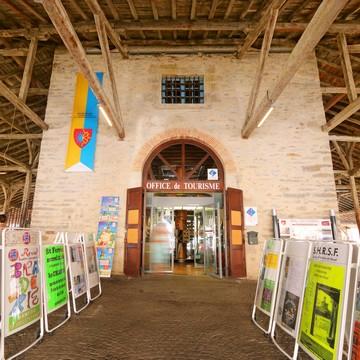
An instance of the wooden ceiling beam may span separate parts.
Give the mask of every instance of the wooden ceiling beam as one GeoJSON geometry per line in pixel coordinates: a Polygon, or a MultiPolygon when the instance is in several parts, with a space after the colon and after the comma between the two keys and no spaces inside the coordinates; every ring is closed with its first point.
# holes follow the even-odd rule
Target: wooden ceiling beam
{"type": "Polygon", "coordinates": [[[26,170],[25,168],[21,166],[9,165],[0,165],[0,171],[4,172],[5,171],[11,171],[26,172],[26,170]]]}
{"type": "Polygon", "coordinates": [[[265,118],[271,111],[273,104],[279,97],[288,84],[294,76],[305,60],[313,50],[347,2],[347,0],[328,0],[326,3],[322,2],[319,6],[315,14],[290,55],[277,80],[264,97],[251,119],[243,126],[242,135],[244,138],[248,138],[253,131],[265,118]]]}
{"type": "Polygon", "coordinates": [[[43,23],[46,24],[48,23],[47,19],[45,18],[40,14],[30,5],[28,3],[26,0],[17,0],[17,2],[21,4],[21,6],[35,17],[43,23]]]}
{"type": "Polygon", "coordinates": [[[3,81],[0,81],[0,96],[4,97],[11,103],[20,111],[27,117],[37,125],[44,130],[48,130],[48,125],[31,109],[25,104],[25,102],[18,97],[5,85],[3,81]]]}
{"type": "Polygon", "coordinates": [[[64,8],[60,0],[39,0],[43,6],[57,30],[69,52],[77,64],[84,77],[88,80],[89,84],[103,109],[108,116],[115,130],[120,138],[124,138],[124,129],[123,129],[108,97],[105,93],[89,61],[78,37],[64,8]]]}
{"type": "Polygon", "coordinates": [[[26,57],[28,52],[28,49],[26,48],[9,48],[5,49],[0,49],[0,56],[7,56],[14,57],[12,56],[26,57]]]}
{"type": "Polygon", "coordinates": [[[6,153],[2,152],[0,152],[0,158],[1,158],[12,163],[21,167],[26,170],[28,169],[28,165],[19,160],[14,158],[6,153]]]}
{"type": "Polygon", "coordinates": [[[345,154],[343,150],[340,146],[337,141],[333,140],[331,140],[331,142],[333,145],[344,167],[348,172],[350,169],[350,165],[348,159],[347,159],[345,154]]]}
{"type": "MultiPolygon", "coordinates": [[[[157,7],[155,1],[156,0],[151,0],[151,4],[154,20],[158,21],[159,20],[159,16],[157,7]]],[[[158,37],[161,41],[162,37],[162,34],[160,30],[158,30],[158,37]]]]}
{"type": "MultiPolygon", "coordinates": [[[[111,25],[115,32],[122,33],[125,31],[158,31],[156,30],[169,31],[177,30],[188,31],[190,30],[195,31],[243,31],[247,33],[253,31],[258,24],[251,22],[240,22],[217,20],[195,20],[197,16],[193,14],[194,17],[188,20],[179,19],[175,21],[163,20],[143,20],[134,22],[116,21],[111,21],[111,25]]],[[[53,35],[57,35],[56,29],[50,25],[30,28],[6,29],[0,29],[0,38],[26,37],[27,39],[32,37],[45,38],[53,35]]],[[[334,23],[329,28],[327,34],[337,34],[340,32],[347,34],[360,34],[360,23],[334,23]]],[[[275,33],[302,33],[306,28],[309,23],[281,23],[277,22],[275,29],[275,33]]],[[[73,25],[77,33],[96,33],[96,25],[92,22],[80,22],[73,25]]]]}
{"type": "MultiPolygon", "coordinates": [[[[134,20],[138,21],[139,19],[139,17],[134,3],[133,0],[127,0],[128,5],[132,16],[134,20]]],[[[142,29],[137,30],[139,31],[142,38],[145,39],[146,37],[142,29]]]]}
{"type": "Polygon", "coordinates": [[[265,28],[268,23],[269,19],[269,16],[272,10],[279,10],[282,6],[287,0],[272,0],[272,1],[268,8],[264,13],[256,27],[250,32],[249,32],[244,41],[243,45],[238,47],[237,52],[237,56],[240,60],[241,59],[251,46],[254,43],[261,33],[265,28]]]}
{"type": "Polygon", "coordinates": [[[330,120],[324,125],[322,127],[323,131],[327,132],[333,129],[340,124],[346,120],[360,109],[360,97],[358,97],[358,98],[347,106],[330,120]]]}
{"type": "Polygon", "coordinates": [[[109,76],[111,85],[113,98],[116,111],[120,127],[121,128],[117,130],[122,133],[122,139],[124,136],[124,126],[121,114],[121,111],[116,82],[116,79],[111,56],[104,22],[101,16],[95,14],[94,16],[96,25],[98,29],[98,35],[99,41],[101,48],[102,54],[105,61],[106,66],[108,75],[109,76]]]}
{"type": "Polygon", "coordinates": [[[354,101],[357,97],[355,81],[354,80],[351,62],[347,45],[346,37],[344,33],[339,33],[337,37],[338,45],[343,73],[345,83],[347,90],[347,94],[350,102],[354,101]]]}
{"type": "Polygon", "coordinates": [[[106,0],[106,2],[114,19],[119,21],[120,17],[116,8],[112,0],[106,0]]]}
{"type": "MultiPolygon", "coordinates": [[[[347,94],[347,88],[345,87],[332,87],[328,86],[330,87],[321,87],[321,92],[324,94],[332,94],[330,93],[339,94],[347,94]]],[[[356,93],[359,94],[360,92],[360,88],[355,88],[356,93]]]]}
{"type": "Polygon", "coordinates": [[[4,139],[7,140],[24,140],[29,139],[31,140],[42,139],[43,135],[41,134],[31,134],[33,133],[21,134],[12,133],[10,134],[0,134],[0,140],[4,139]]]}
{"type": "Polygon", "coordinates": [[[114,45],[117,48],[124,58],[128,58],[127,50],[123,45],[119,36],[114,30],[109,22],[106,17],[97,0],[85,0],[85,1],[94,15],[98,15],[101,17],[105,27],[107,34],[114,45]]]}
{"type": "Polygon", "coordinates": [[[25,64],[23,75],[19,92],[19,98],[25,102],[28,95],[28,93],[30,86],[32,75],[34,65],[36,58],[36,54],[37,50],[38,42],[37,38],[33,38],[30,43],[29,47],[28,54],[25,64]]]}
{"type": "Polygon", "coordinates": [[[258,96],[261,83],[265,67],[265,63],[269,53],[270,48],[279,11],[280,10],[274,9],[270,12],[270,16],[268,20],[264,34],[260,56],[257,69],[256,71],[255,78],[249,99],[248,104],[246,115],[246,122],[249,121],[253,114],[258,96]]]}
{"type": "Polygon", "coordinates": [[[74,9],[82,18],[84,20],[88,20],[89,18],[78,4],[78,0],[69,0],[70,4],[74,9]]]}
{"type": "Polygon", "coordinates": [[[348,51],[351,53],[360,53],[360,44],[354,44],[352,45],[348,45],[348,51]]]}

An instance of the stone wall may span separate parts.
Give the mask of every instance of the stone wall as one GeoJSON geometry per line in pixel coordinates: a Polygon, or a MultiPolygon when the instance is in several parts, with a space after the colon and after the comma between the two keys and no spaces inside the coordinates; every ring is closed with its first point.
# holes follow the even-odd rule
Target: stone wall
{"type": "MultiPolygon", "coordinates": [[[[119,195],[121,199],[121,211],[114,269],[115,274],[123,271],[123,247],[125,215],[126,188],[141,186],[142,168],[147,157],[156,146],[168,140],[188,137],[204,143],[211,147],[222,161],[225,169],[226,186],[243,189],[245,206],[257,206],[259,213],[259,226],[250,229],[259,231],[260,245],[247,246],[247,268],[250,279],[256,277],[259,259],[263,240],[272,236],[271,209],[276,208],[281,217],[326,217],[330,208],[337,208],[331,158],[327,136],[320,128],[325,121],[315,56],[311,57],[302,67],[276,103],[274,110],[261,128],[257,129],[248,140],[241,139],[241,129],[245,119],[247,105],[259,55],[250,54],[240,61],[230,57],[214,56],[140,57],[124,60],[117,54],[113,54],[113,58],[126,134],[125,141],[119,141],[114,132],[101,117],[97,141],[95,171],[91,173],[64,173],[64,167],[74,96],[77,67],[65,50],[57,50],[55,57],[45,120],[51,128],[43,136],[35,195],[32,225],[44,228],[96,231],[101,197],[105,195],[119,195]],[[160,99],[161,75],[205,75],[205,105],[162,105],[160,99]]],[[[287,54],[271,54],[267,65],[262,90],[272,84],[287,58],[287,54]]],[[[105,71],[103,61],[100,55],[88,55],[95,71],[105,71]]],[[[109,79],[105,76],[104,87],[110,95],[109,79]]]]}

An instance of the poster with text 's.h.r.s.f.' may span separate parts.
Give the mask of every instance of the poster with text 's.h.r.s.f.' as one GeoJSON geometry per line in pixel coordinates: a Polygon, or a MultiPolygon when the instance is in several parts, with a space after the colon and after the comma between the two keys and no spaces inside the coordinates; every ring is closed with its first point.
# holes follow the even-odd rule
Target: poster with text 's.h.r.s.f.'
{"type": "Polygon", "coordinates": [[[276,319],[277,323],[288,333],[294,337],[296,337],[297,329],[299,322],[299,308],[304,287],[304,283],[306,272],[307,259],[309,251],[310,243],[302,241],[287,241],[285,245],[281,274],[279,282],[279,298],[276,319]]]}
{"type": "Polygon", "coordinates": [[[115,247],[115,243],[118,229],[118,221],[120,208],[119,204],[121,199],[117,196],[105,196],[101,198],[101,205],[96,244],[97,251],[96,249],[99,267],[99,272],[101,277],[111,277],[111,272],[115,247]]]}
{"type": "Polygon", "coordinates": [[[279,269],[279,262],[282,243],[280,240],[267,240],[265,247],[260,273],[258,281],[258,287],[256,303],[257,307],[261,309],[264,312],[270,315],[271,309],[275,299],[276,284],[276,280],[279,269]]]}
{"type": "Polygon", "coordinates": [[[317,359],[326,360],[333,360],[338,359],[342,351],[340,348],[340,341],[343,312],[343,303],[345,288],[348,262],[350,254],[350,248],[348,244],[340,243],[327,244],[322,242],[316,242],[312,244],[312,252],[307,273],[305,292],[300,324],[299,339],[300,346],[307,352],[317,359]]]}
{"type": "Polygon", "coordinates": [[[5,304],[5,336],[8,336],[21,330],[39,320],[41,315],[41,285],[40,262],[40,248],[38,244],[31,244],[31,239],[27,245],[14,244],[9,246],[5,246],[5,294],[4,298],[5,304]]]}

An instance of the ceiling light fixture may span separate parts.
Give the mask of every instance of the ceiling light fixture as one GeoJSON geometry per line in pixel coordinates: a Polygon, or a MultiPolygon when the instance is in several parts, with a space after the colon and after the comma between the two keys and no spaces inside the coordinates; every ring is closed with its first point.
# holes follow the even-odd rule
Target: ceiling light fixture
{"type": "Polygon", "coordinates": [[[110,127],[112,127],[112,123],[108,115],[102,105],[99,105],[99,108],[105,119],[110,127]]]}
{"type": "Polygon", "coordinates": [[[274,109],[274,108],[275,107],[271,106],[263,117],[262,119],[257,126],[258,128],[261,127],[262,123],[263,124],[270,114],[274,109]]]}

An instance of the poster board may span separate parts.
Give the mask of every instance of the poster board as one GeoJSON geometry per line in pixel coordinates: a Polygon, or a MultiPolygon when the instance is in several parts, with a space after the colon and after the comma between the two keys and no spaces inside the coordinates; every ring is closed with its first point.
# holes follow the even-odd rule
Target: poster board
{"type": "Polygon", "coordinates": [[[69,264],[71,280],[72,283],[73,295],[75,299],[86,293],[87,289],[86,276],[85,272],[84,257],[84,252],[81,243],[75,244],[69,244],[68,248],[69,250],[69,264]]]}
{"type": "Polygon", "coordinates": [[[99,271],[100,277],[110,277],[112,268],[114,254],[115,252],[115,245],[118,228],[118,222],[120,206],[120,198],[117,196],[103,196],[101,199],[100,215],[96,240],[96,253],[98,261],[99,271]]]}
{"type": "Polygon", "coordinates": [[[290,238],[302,240],[316,240],[331,241],[333,240],[332,233],[331,223],[330,219],[279,219],[280,237],[286,239],[290,238]]]}
{"type": "Polygon", "coordinates": [[[283,241],[280,239],[270,239],[265,241],[262,260],[260,266],[259,274],[253,310],[252,319],[257,326],[266,333],[270,333],[274,313],[277,288],[279,278],[283,241]],[[264,329],[256,320],[256,310],[259,310],[270,318],[268,329],[264,329]]]}
{"type": "Polygon", "coordinates": [[[1,358],[4,358],[5,339],[10,336],[17,333],[38,322],[40,329],[39,333],[35,340],[27,346],[21,349],[17,349],[17,352],[10,357],[13,358],[23,353],[39,342],[43,337],[44,332],[43,319],[43,301],[41,255],[41,232],[29,229],[4,229],[2,233],[1,254],[2,261],[1,282],[1,350],[1,358]]]}
{"type": "Polygon", "coordinates": [[[271,338],[280,351],[289,358],[297,358],[298,349],[298,345],[296,341],[300,323],[300,316],[305,286],[306,274],[309,255],[310,255],[311,245],[309,241],[288,240],[285,243],[280,275],[274,321],[272,329],[271,338]],[[294,340],[293,354],[288,354],[289,349],[288,345],[284,348],[278,343],[275,334],[277,325],[294,340]]]}
{"type": "Polygon", "coordinates": [[[344,338],[347,302],[348,298],[349,272],[352,256],[352,248],[350,244],[344,243],[334,243],[314,242],[312,245],[311,255],[307,272],[306,285],[301,316],[301,320],[298,338],[299,346],[309,355],[315,359],[333,360],[342,358],[344,338]]]}

